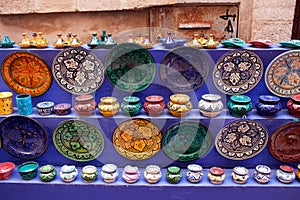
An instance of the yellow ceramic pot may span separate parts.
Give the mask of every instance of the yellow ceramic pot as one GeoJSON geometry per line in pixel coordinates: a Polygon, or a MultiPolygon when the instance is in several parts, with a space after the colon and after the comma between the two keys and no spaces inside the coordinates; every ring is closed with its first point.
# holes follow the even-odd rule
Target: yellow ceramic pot
{"type": "Polygon", "coordinates": [[[101,114],[106,117],[110,117],[115,115],[118,111],[120,107],[120,105],[117,101],[117,98],[113,97],[103,97],[100,99],[100,103],[98,105],[98,109],[101,114]]]}
{"type": "Polygon", "coordinates": [[[188,95],[184,94],[174,94],[170,96],[170,103],[169,101],[167,108],[168,106],[168,111],[174,116],[179,117],[186,116],[191,109],[192,109],[192,105],[190,101],[190,97],[188,95]]]}
{"type": "Polygon", "coordinates": [[[1,115],[5,115],[12,114],[13,112],[13,108],[12,99],[13,93],[11,92],[0,92],[0,113],[1,115]]]}

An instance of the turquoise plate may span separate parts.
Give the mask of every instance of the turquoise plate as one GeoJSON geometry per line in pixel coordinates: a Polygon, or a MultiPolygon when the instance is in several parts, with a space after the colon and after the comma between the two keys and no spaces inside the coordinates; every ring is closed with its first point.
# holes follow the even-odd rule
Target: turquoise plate
{"type": "Polygon", "coordinates": [[[225,40],[220,43],[222,44],[226,47],[241,47],[245,45],[246,44],[245,41],[242,40],[238,38],[234,38],[226,40],[225,40]]]}
{"type": "Polygon", "coordinates": [[[283,47],[288,48],[300,48],[300,40],[285,40],[287,41],[282,41],[278,43],[281,44],[283,47]]]}

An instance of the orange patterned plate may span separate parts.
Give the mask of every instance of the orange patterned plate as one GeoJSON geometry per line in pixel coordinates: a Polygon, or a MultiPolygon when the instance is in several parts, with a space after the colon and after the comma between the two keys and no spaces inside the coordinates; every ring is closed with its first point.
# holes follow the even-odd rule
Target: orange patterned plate
{"type": "Polygon", "coordinates": [[[2,77],[6,84],[13,90],[18,93],[29,94],[33,96],[39,96],[45,93],[50,87],[52,82],[52,78],[51,71],[48,66],[47,63],[38,56],[32,53],[24,51],[19,51],[17,52],[13,52],[6,56],[2,63],[2,67],[1,71],[2,77]]]}
{"type": "Polygon", "coordinates": [[[115,150],[122,156],[131,160],[142,160],[150,158],[154,155],[160,150],[161,146],[161,142],[162,134],[160,130],[156,125],[145,119],[135,118],[137,119],[132,119],[122,122],[114,131],[112,139],[115,150]]]}

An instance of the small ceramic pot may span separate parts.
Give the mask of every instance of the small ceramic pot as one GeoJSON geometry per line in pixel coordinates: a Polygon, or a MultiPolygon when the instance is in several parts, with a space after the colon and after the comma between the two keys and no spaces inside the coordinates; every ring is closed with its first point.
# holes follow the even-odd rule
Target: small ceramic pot
{"type": "Polygon", "coordinates": [[[230,114],[236,117],[244,117],[248,114],[247,113],[251,111],[253,106],[252,107],[251,98],[245,95],[234,95],[232,96],[231,96],[229,101],[228,102],[228,108],[230,112],[230,114]]]}
{"type": "Polygon", "coordinates": [[[209,171],[208,177],[211,183],[214,184],[218,185],[223,183],[224,180],[226,175],[225,174],[223,169],[219,167],[214,167],[210,168],[210,173],[209,171]]]}
{"type": "Polygon", "coordinates": [[[54,111],[56,115],[63,116],[61,115],[66,115],[70,114],[71,110],[71,104],[65,103],[59,103],[61,104],[56,104],[54,107],[54,111]]]}
{"type": "Polygon", "coordinates": [[[262,116],[272,117],[276,115],[276,113],[280,111],[282,108],[282,106],[280,102],[280,98],[275,96],[269,95],[262,95],[260,96],[259,97],[259,102],[255,105],[256,107],[257,113],[262,116]]]}
{"type": "Polygon", "coordinates": [[[133,183],[137,181],[139,179],[140,175],[140,173],[138,167],[134,166],[127,165],[124,169],[122,174],[122,178],[123,178],[125,182],[129,183],[133,183]]]}
{"type": "Polygon", "coordinates": [[[142,106],[140,102],[140,98],[139,97],[131,96],[127,96],[123,98],[123,102],[121,104],[121,109],[123,113],[124,114],[130,116],[135,116],[139,114],[141,112],[142,106]]]}
{"type": "Polygon", "coordinates": [[[286,184],[292,183],[295,179],[295,177],[294,168],[290,166],[286,165],[280,165],[279,169],[276,172],[276,176],[279,181],[286,184]]]}
{"type": "Polygon", "coordinates": [[[257,165],[254,172],[254,178],[258,183],[265,184],[269,182],[271,178],[271,170],[268,166],[264,165],[257,165]]]}
{"type": "Polygon", "coordinates": [[[150,95],[152,96],[147,96],[145,99],[144,105],[144,109],[149,116],[157,116],[161,114],[164,110],[166,106],[163,97],[158,95],[150,95]]]}
{"type": "Polygon", "coordinates": [[[49,182],[55,179],[57,174],[57,172],[54,166],[52,165],[45,165],[40,168],[40,172],[39,176],[41,180],[45,182],[49,182]]]}
{"type": "Polygon", "coordinates": [[[96,101],[95,103],[93,95],[85,94],[83,95],[78,95],[75,99],[75,101],[74,110],[77,111],[78,114],[84,116],[89,116],[94,114],[96,106],[96,101]]]}
{"type": "Polygon", "coordinates": [[[224,106],[221,100],[221,96],[216,94],[204,94],[198,104],[198,106],[200,113],[204,116],[212,118],[215,117],[220,114],[224,106]]]}
{"type": "Polygon", "coordinates": [[[84,182],[88,182],[89,183],[93,182],[97,179],[98,175],[98,171],[96,167],[91,165],[87,165],[82,168],[82,172],[81,176],[84,182]]]}
{"type": "Polygon", "coordinates": [[[5,180],[10,178],[14,170],[15,166],[15,164],[11,162],[3,162],[1,163],[0,164],[0,180],[5,180]]]}
{"type": "Polygon", "coordinates": [[[296,177],[299,182],[300,180],[300,164],[297,165],[296,177]]]}
{"type": "Polygon", "coordinates": [[[18,167],[18,171],[21,176],[24,180],[30,180],[36,177],[37,173],[38,166],[39,166],[37,162],[31,161],[27,162],[26,162],[22,164],[18,167]]]}
{"type": "Polygon", "coordinates": [[[111,117],[113,116],[119,111],[120,105],[117,101],[117,98],[113,97],[103,97],[100,99],[100,103],[98,105],[98,109],[101,114],[106,117],[111,117]]]}
{"type": "Polygon", "coordinates": [[[155,165],[148,165],[145,170],[144,173],[144,177],[147,182],[152,184],[156,183],[161,179],[162,175],[161,171],[159,166],[155,165]]]}
{"type": "Polygon", "coordinates": [[[197,183],[201,181],[203,176],[202,167],[202,166],[195,164],[191,164],[187,166],[187,170],[188,170],[186,174],[186,177],[189,182],[193,183],[197,183]]]}
{"type": "Polygon", "coordinates": [[[183,175],[180,168],[176,166],[171,166],[167,168],[166,177],[169,183],[173,184],[177,184],[181,179],[183,175]]]}
{"type": "Polygon", "coordinates": [[[240,166],[238,166],[233,168],[232,177],[233,181],[238,184],[245,184],[247,181],[249,177],[249,173],[247,168],[240,166]]]}
{"type": "Polygon", "coordinates": [[[12,114],[13,112],[13,106],[12,99],[13,93],[11,92],[0,92],[0,115],[5,115],[12,114]]]}
{"type": "Polygon", "coordinates": [[[118,169],[116,165],[112,164],[106,164],[102,166],[101,176],[104,182],[109,183],[115,182],[118,177],[118,169]]]}
{"type": "Polygon", "coordinates": [[[287,103],[287,108],[290,114],[291,115],[295,117],[300,118],[300,94],[295,94],[291,96],[290,99],[287,103]]]}
{"type": "Polygon", "coordinates": [[[78,173],[78,171],[74,165],[63,165],[61,168],[60,174],[60,178],[65,182],[67,183],[70,182],[74,181],[77,177],[78,173]]]}
{"type": "Polygon", "coordinates": [[[27,94],[20,94],[16,96],[16,100],[17,104],[18,112],[19,115],[29,115],[33,113],[33,109],[32,104],[31,95],[27,94]]]}
{"type": "Polygon", "coordinates": [[[192,105],[190,101],[190,97],[188,95],[184,94],[174,94],[170,96],[170,100],[167,105],[169,113],[174,116],[177,117],[181,117],[186,116],[191,109],[192,109],[192,105]]]}
{"type": "Polygon", "coordinates": [[[40,115],[44,116],[49,115],[54,111],[54,102],[48,101],[44,101],[46,102],[41,102],[37,104],[37,108],[40,115]]]}

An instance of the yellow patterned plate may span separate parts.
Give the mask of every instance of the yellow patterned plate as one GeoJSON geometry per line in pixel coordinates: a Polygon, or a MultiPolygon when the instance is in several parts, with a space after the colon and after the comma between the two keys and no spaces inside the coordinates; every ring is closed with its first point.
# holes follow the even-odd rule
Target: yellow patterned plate
{"type": "Polygon", "coordinates": [[[51,72],[46,62],[36,55],[32,53],[24,51],[17,51],[19,52],[14,52],[10,54],[4,59],[2,63],[2,67],[1,71],[2,77],[6,84],[13,90],[18,93],[29,94],[32,96],[39,96],[43,94],[48,90],[51,85],[52,81],[52,77],[51,72]]]}
{"type": "Polygon", "coordinates": [[[162,134],[160,130],[156,125],[145,119],[135,118],[137,119],[132,119],[122,122],[114,131],[112,139],[115,150],[122,156],[131,160],[142,160],[147,159],[153,156],[160,150],[161,146],[161,142],[162,134]]]}

